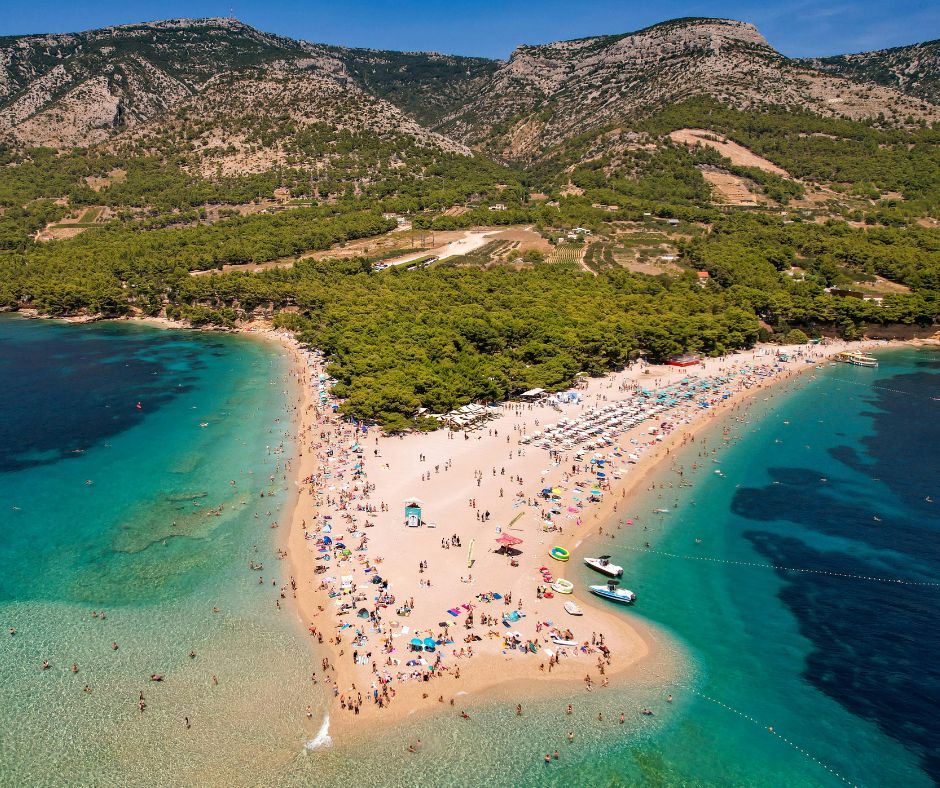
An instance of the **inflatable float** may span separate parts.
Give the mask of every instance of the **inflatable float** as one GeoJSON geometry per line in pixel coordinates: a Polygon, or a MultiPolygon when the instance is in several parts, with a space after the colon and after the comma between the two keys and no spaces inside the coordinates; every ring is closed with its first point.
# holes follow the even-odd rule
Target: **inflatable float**
{"type": "Polygon", "coordinates": [[[551,548],[550,553],[549,553],[552,558],[559,561],[568,561],[570,557],[569,551],[561,547],[556,546],[556,547],[551,548]]]}
{"type": "Polygon", "coordinates": [[[574,586],[570,581],[560,578],[551,585],[553,589],[560,594],[572,594],[574,586]]]}

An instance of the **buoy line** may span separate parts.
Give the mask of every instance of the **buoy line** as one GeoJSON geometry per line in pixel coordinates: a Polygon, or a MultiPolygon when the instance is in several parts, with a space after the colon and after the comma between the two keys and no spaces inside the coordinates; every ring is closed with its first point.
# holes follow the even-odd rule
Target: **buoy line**
{"type": "Polygon", "coordinates": [[[916,581],[894,578],[888,578],[873,576],[866,576],[848,573],[821,569],[784,567],[771,564],[724,559],[706,556],[698,556],[682,555],[654,549],[628,546],[624,548],[638,553],[652,553],[668,557],[709,562],[793,572],[818,574],[844,578],[891,584],[925,587],[940,587],[940,582],[916,581]]]}
{"type": "Polygon", "coordinates": [[[775,730],[773,726],[765,725],[746,713],[715,698],[700,692],[689,686],[678,685],[698,697],[717,705],[746,720],[769,733],[775,736],[846,784],[857,788],[857,784],[847,778],[825,763],[801,746],[784,735],[775,730]]]}
{"type": "Polygon", "coordinates": [[[868,389],[876,389],[913,397],[920,396],[908,391],[900,390],[874,384],[867,383],[839,378],[826,378],[829,380],[859,386],[868,389]]]}

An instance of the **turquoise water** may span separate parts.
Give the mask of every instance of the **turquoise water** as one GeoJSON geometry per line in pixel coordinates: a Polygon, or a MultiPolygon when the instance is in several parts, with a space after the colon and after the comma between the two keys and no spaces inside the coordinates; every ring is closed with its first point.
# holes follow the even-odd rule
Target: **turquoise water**
{"type": "MultiPolygon", "coordinates": [[[[892,350],[880,354],[881,368],[828,367],[783,386],[724,417],[679,452],[656,479],[657,489],[645,491],[630,503],[638,522],[585,549],[610,552],[627,568],[625,584],[640,594],[634,613],[665,627],[665,649],[679,666],[679,679],[661,684],[652,669],[641,685],[589,697],[573,691],[574,719],[560,713],[568,698],[528,705],[525,721],[514,717],[511,691],[504,701],[475,704],[471,725],[449,715],[403,727],[367,747],[310,754],[286,773],[283,785],[302,784],[320,769],[371,785],[692,785],[801,786],[831,785],[930,786],[937,778],[938,637],[937,612],[940,554],[938,509],[937,471],[940,463],[940,354],[926,350],[892,350]],[[424,754],[402,758],[403,746],[420,736],[427,745],[424,754]],[[546,767],[540,756],[558,747],[562,759],[546,767]],[[619,728],[612,715],[626,709],[628,724],[619,728]],[[646,705],[656,712],[652,719],[637,714],[646,705]],[[566,743],[566,730],[576,732],[575,744],[566,743]],[[671,508],[670,514],[653,515],[654,508],[671,508]],[[908,581],[901,583],[862,579],[872,577],[908,581]]],[[[596,575],[582,568],[578,581],[596,583],[596,575]]]]}
{"type": "Polygon", "coordinates": [[[613,552],[629,566],[629,586],[640,594],[639,612],[678,635],[691,652],[697,670],[694,682],[675,693],[690,700],[682,718],[657,738],[654,749],[673,781],[749,785],[932,785],[938,778],[938,610],[940,503],[937,474],[940,464],[940,369],[940,352],[910,349],[881,352],[877,371],[838,365],[738,411],[683,450],[673,461],[677,470],[662,473],[658,487],[635,502],[639,523],[620,530],[613,552]],[[862,579],[869,577],[906,580],[904,584],[862,579]],[[821,571],[777,571],[767,565],[821,571]],[[658,507],[674,509],[671,514],[651,514],[658,507]]]}
{"type": "Polygon", "coordinates": [[[265,343],[237,337],[167,331],[121,324],[78,326],[5,318],[0,319],[0,566],[0,783],[11,785],[95,784],[178,785],[243,780],[249,768],[274,768],[294,755],[305,739],[303,708],[318,701],[304,679],[310,655],[289,614],[276,608],[283,576],[274,553],[274,529],[285,499],[284,456],[290,452],[284,358],[265,343]],[[148,705],[143,714],[136,705],[141,689],[148,705]],[[248,561],[264,562],[264,570],[251,572],[248,561]],[[163,683],[149,682],[152,673],[166,674],[163,683]]]}
{"type": "MultiPolygon", "coordinates": [[[[2,318],[0,327],[0,625],[0,785],[302,785],[350,782],[366,785],[905,785],[931,785],[937,781],[937,611],[940,559],[937,472],[940,467],[940,354],[922,349],[884,352],[879,370],[828,367],[733,411],[680,451],[656,480],[658,487],[630,501],[638,522],[601,543],[627,569],[626,584],[640,595],[634,612],[660,626],[661,656],[633,683],[587,696],[579,687],[553,700],[527,702],[525,718],[515,717],[512,687],[498,700],[467,703],[471,724],[449,713],[404,722],[365,740],[306,751],[326,704],[307,679],[313,655],[286,612],[275,608],[283,575],[272,551],[284,496],[283,460],[290,452],[284,357],[268,345],[238,337],[162,331],[120,324],[76,326],[2,318]],[[426,745],[417,756],[403,752],[418,736],[426,745]],[[541,755],[558,748],[562,758],[546,767],[541,755]],[[303,720],[307,704],[316,711],[312,727],[303,720]],[[148,699],[143,715],[136,706],[139,689],[148,699]],[[147,681],[154,671],[167,674],[162,684],[147,681]]],[[[597,578],[581,569],[581,584],[597,578]]]]}

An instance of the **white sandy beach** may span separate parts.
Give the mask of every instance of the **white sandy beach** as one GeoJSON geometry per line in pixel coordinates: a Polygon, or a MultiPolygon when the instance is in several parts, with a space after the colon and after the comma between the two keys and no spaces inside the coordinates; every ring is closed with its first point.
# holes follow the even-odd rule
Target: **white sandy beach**
{"type": "Polygon", "coordinates": [[[365,718],[386,723],[419,709],[460,711],[460,697],[525,682],[513,698],[557,690],[557,681],[601,688],[610,680],[655,675],[666,681],[669,668],[656,652],[656,630],[622,609],[596,599],[580,586],[570,595],[556,593],[540,571],[548,568],[554,581],[565,576],[566,564],[548,556],[556,544],[571,551],[571,563],[584,560],[578,548],[585,537],[618,527],[639,527],[648,512],[634,510],[630,499],[658,461],[727,408],[776,381],[792,377],[837,352],[864,344],[762,348],[684,368],[636,364],[622,372],[584,381],[574,402],[507,403],[490,409],[491,418],[475,430],[387,436],[374,427],[365,432],[334,414],[321,358],[282,336],[297,363],[299,430],[293,467],[299,494],[283,545],[289,558],[296,609],[303,626],[321,645],[322,660],[311,666],[312,680],[329,685],[334,696],[333,732],[369,730],[365,718]],[[685,379],[698,388],[695,395],[620,434],[612,433],[609,446],[550,451],[526,440],[563,419],[591,419],[626,402],[639,402],[635,389],[659,390],[685,379]],[[505,532],[522,540],[515,561],[497,551],[496,539],[505,532]],[[406,526],[405,501],[420,498],[423,525],[406,526]],[[583,616],[569,616],[562,606],[572,599],[583,609],[583,616]],[[550,637],[570,635],[578,646],[557,646],[550,637]],[[539,494],[547,487],[560,493],[548,501],[539,494]],[[791,361],[780,363],[775,352],[787,352],[791,361]],[[421,651],[411,651],[414,637],[422,641],[421,651]],[[433,651],[424,649],[425,638],[433,640],[433,651]]]}

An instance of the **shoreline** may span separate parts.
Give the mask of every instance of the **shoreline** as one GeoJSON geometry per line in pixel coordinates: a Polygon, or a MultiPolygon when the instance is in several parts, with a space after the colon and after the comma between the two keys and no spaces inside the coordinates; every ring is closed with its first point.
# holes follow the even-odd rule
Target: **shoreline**
{"type": "MultiPolygon", "coordinates": [[[[637,614],[617,612],[578,588],[572,596],[532,602],[534,586],[541,583],[536,567],[547,566],[563,576],[562,566],[547,557],[547,544],[566,546],[576,561],[596,526],[602,532],[617,516],[628,517],[629,500],[660,471],[669,454],[737,405],[805,372],[843,349],[896,346],[910,343],[860,342],[812,348],[820,356],[815,363],[791,362],[788,368],[739,391],[650,444],[598,504],[582,510],[573,528],[564,522],[562,535],[533,532],[529,505],[519,505],[522,521],[518,527],[505,498],[495,496],[497,486],[510,483],[495,468],[503,462],[526,480],[520,487],[532,495],[560,474],[543,449],[528,445],[519,457],[519,421],[555,420],[558,414],[545,407],[503,402],[496,417],[469,440],[444,430],[387,437],[373,427],[361,438],[366,450],[360,456],[369,501],[383,503],[382,511],[365,512],[349,508],[368,499],[351,497],[339,508],[330,498],[323,454],[359,432],[318,403],[315,388],[322,364],[291,335],[257,323],[235,332],[276,343],[287,355],[287,411],[293,422],[294,452],[286,469],[288,490],[274,547],[286,562],[293,590],[286,601],[305,637],[313,639],[311,665],[317,684],[329,684],[326,714],[331,734],[346,742],[370,733],[376,723],[394,723],[417,714],[457,713],[456,697],[472,702],[495,700],[512,703],[578,691],[587,672],[595,682],[669,683],[677,666],[664,664],[660,629],[637,614]],[[351,644],[336,627],[343,620],[329,607],[336,602],[318,582],[311,547],[328,511],[337,526],[341,514],[377,519],[368,541],[386,557],[373,563],[395,593],[441,597],[439,614],[426,615],[422,599],[414,605],[414,626],[391,621],[388,657],[403,663],[408,634],[439,628],[456,593],[484,613],[501,613],[516,607],[475,603],[475,593],[509,590],[514,599],[525,594],[526,617],[512,626],[529,630],[536,619],[579,630],[576,639],[585,642],[586,629],[603,632],[614,657],[601,675],[594,661],[599,652],[590,646],[585,654],[566,654],[564,663],[542,674],[543,653],[525,656],[499,645],[500,636],[472,643],[477,652],[472,658],[457,657],[431,680],[396,682],[388,706],[359,702],[357,713],[339,713],[351,686],[367,692],[375,686],[366,664],[350,665],[351,644]],[[395,523],[402,498],[415,492],[454,523],[433,532],[426,527],[411,529],[395,523]],[[524,537],[519,567],[510,569],[505,557],[495,562],[486,543],[496,522],[524,537]],[[474,567],[480,574],[471,582],[455,586],[453,572],[468,562],[460,560],[470,539],[477,540],[474,567]],[[426,574],[436,591],[425,591],[421,572],[405,569],[403,560],[447,559],[443,576],[432,566],[426,574]],[[475,496],[484,498],[496,517],[488,524],[473,520],[465,501],[475,496]],[[454,463],[428,493],[431,469],[438,459],[454,463]],[[432,543],[453,531],[461,537],[463,548],[442,550],[432,543]],[[559,610],[568,599],[577,600],[585,615],[577,620],[559,610]],[[493,466],[493,476],[476,481],[467,472],[484,462],[493,466]],[[408,540],[417,550],[410,559],[389,554],[408,540]],[[486,435],[487,429],[503,431],[503,436],[486,435]],[[539,536],[545,549],[531,548],[539,536]],[[324,639],[311,638],[311,626],[324,639]],[[314,664],[321,655],[330,665],[314,664]],[[416,456],[432,458],[419,465],[416,456]]],[[[614,387],[627,381],[670,380],[756,357],[757,350],[712,360],[694,369],[651,367],[644,378],[640,367],[589,380],[585,393],[607,401],[607,394],[627,396],[614,387]]],[[[453,643],[440,649],[455,654],[465,631],[456,617],[447,623],[456,630],[453,643]]],[[[357,493],[365,492],[344,464],[332,481],[341,479],[357,493]]],[[[172,320],[133,318],[129,320],[163,328],[182,328],[172,320]]],[[[652,421],[616,437],[619,445],[652,427],[652,421]]],[[[321,728],[321,720],[308,717],[306,728],[311,737],[321,728]]],[[[350,575],[359,569],[352,555],[347,562],[350,575]]]]}
{"type": "MultiPolygon", "coordinates": [[[[318,411],[308,373],[309,359],[290,337],[281,336],[295,362],[295,378],[299,376],[304,382],[296,411],[300,415],[297,444],[298,463],[293,474],[297,488],[289,532],[285,538],[291,570],[298,583],[294,605],[300,626],[307,627],[307,633],[330,634],[341,618],[331,615],[326,588],[315,584],[311,570],[315,563],[309,556],[310,548],[308,537],[318,532],[309,525],[316,515],[303,512],[302,501],[306,500],[303,480],[309,481],[324,469],[311,445],[302,445],[318,428],[321,434],[335,430],[343,431],[344,421],[318,411]]],[[[883,342],[858,342],[817,349],[818,362],[793,364],[782,374],[777,374],[735,394],[709,411],[706,417],[694,419],[673,431],[631,468],[629,475],[617,489],[619,496],[611,495],[591,510],[594,518],[585,518],[573,531],[553,540],[571,549],[573,559],[580,558],[578,551],[596,525],[602,529],[618,512],[618,503],[631,497],[657,472],[673,450],[687,441],[733,407],[783,381],[790,380],[847,347],[858,348],[888,345],[883,342]]],[[[369,676],[360,666],[351,666],[341,661],[347,655],[345,643],[328,636],[314,649],[329,661],[328,678],[334,697],[327,710],[331,732],[351,738],[367,733],[375,722],[392,723],[413,715],[445,711],[449,691],[439,692],[438,683],[403,684],[392,696],[395,702],[383,707],[367,704],[354,714],[339,714],[337,699],[345,696],[344,688],[368,686],[369,676]]],[[[566,660],[581,663],[576,666],[567,664],[549,677],[536,668],[537,659],[522,660],[500,648],[484,648],[472,660],[458,666],[464,670],[457,684],[447,679],[444,684],[461,690],[460,694],[473,701],[493,699],[504,695],[503,688],[513,686],[513,700],[549,696],[577,688],[583,681],[585,669],[591,670],[591,659],[566,660]]],[[[655,643],[661,633],[653,624],[631,613],[625,616],[595,602],[592,596],[576,591],[569,599],[575,599],[586,613],[577,623],[590,622],[590,626],[605,632],[612,651],[617,646],[618,659],[605,672],[608,679],[617,682],[629,679],[644,681],[641,674],[651,668],[664,686],[670,680],[657,660],[663,657],[655,643]]],[[[375,458],[401,458],[403,444],[416,456],[429,456],[431,451],[442,449],[441,443],[455,442],[462,433],[447,434],[442,431],[404,436],[375,436],[371,429],[367,439],[376,446],[375,458]]],[[[380,468],[379,473],[367,477],[372,499],[381,499],[383,507],[399,505],[398,497],[390,505],[385,501],[409,485],[400,478],[384,478],[380,468]]],[[[554,564],[541,550],[532,556],[525,547],[519,562],[528,564],[520,573],[530,570],[529,584],[538,583],[540,578],[534,572],[535,566],[554,564]]],[[[305,489],[317,514],[327,510],[336,514],[344,510],[331,507],[330,497],[309,483],[305,489]]],[[[458,485],[447,497],[447,504],[452,505],[461,497],[472,497],[481,486],[475,487],[471,484],[458,485]]],[[[409,590],[414,591],[414,583],[421,583],[420,572],[396,572],[394,587],[411,584],[409,590]]],[[[574,622],[569,617],[559,621],[559,604],[553,604],[551,617],[539,610],[535,611],[540,618],[550,618],[566,626],[574,622]]],[[[391,530],[395,519],[387,510],[366,515],[381,518],[391,530]]],[[[490,444],[488,454],[498,451],[496,442],[480,434],[475,442],[490,444]]],[[[592,380],[597,388],[617,377],[617,373],[592,380]]],[[[512,417],[503,412],[492,424],[497,425],[512,417]]],[[[411,529],[400,528],[399,534],[417,531],[428,533],[427,528],[411,529]]],[[[394,637],[410,633],[413,629],[405,625],[394,637]]],[[[383,546],[390,547],[401,540],[397,537],[383,546]]],[[[453,653],[461,645],[455,638],[452,647],[453,653]]],[[[430,480],[431,472],[422,473],[422,480],[430,480]]],[[[474,589],[481,588],[479,580],[473,580],[474,589]]],[[[511,409],[516,403],[507,403],[502,407],[511,409]]],[[[452,577],[445,587],[454,588],[452,577]]],[[[670,372],[657,367],[657,374],[670,372]]],[[[391,627],[402,626],[401,622],[395,621],[391,627]]],[[[510,445],[514,450],[518,444],[510,440],[510,445]]],[[[346,424],[347,437],[353,435],[346,424]]],[[[485,559],[477,557],[475,566],[485,559]]],[[[493,586],[495,579],[484,581],[493,586]]],[[[546,464],[543,457],[537,464],[546,464]]],[[[496,574],[505,577],[504,570],[496,574]]],[[[509,520],[508,513],[501,521],[509,520]]]]}

